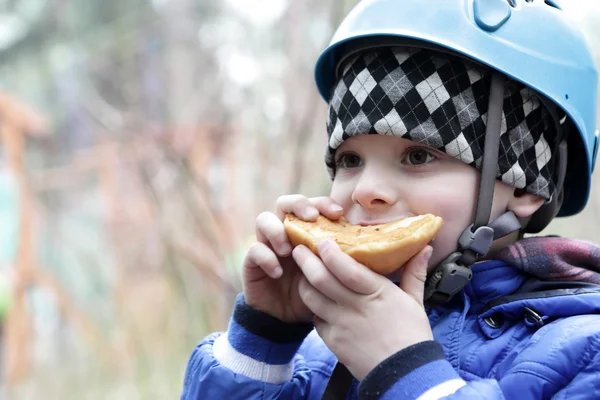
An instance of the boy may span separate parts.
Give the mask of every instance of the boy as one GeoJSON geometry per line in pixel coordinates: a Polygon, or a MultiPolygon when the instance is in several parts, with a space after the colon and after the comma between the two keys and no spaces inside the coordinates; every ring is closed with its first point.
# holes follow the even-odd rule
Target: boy
{"type": "Polygon", "coordinates": [[[316,65],[317,87],[329,104],[327,166],[333,181],[330,197],[308,199],[300,195],[281,196],[273,213],[265,212],[257,217],[257,242],[249,250],[243,265],[244,293],[238,297],[228,332],[210,335],[194,350],[186,373],[182,399],[394,399],[483,398],[487,399],[600,398],[600,274],[600,248],[590,243],[559,238],[523,238],[523,233],[541,231],[554,217],[578,213],[587,201],[597,139],[594,133],[597,75],[587,46],[554,1],[456,0],[363,0],[347,17],[316,65]],[[429,212],[444,218],[444,226],[435,240],[390,277],[379,276],[345,255],[331,240],[321,241],[318,257],[301,245],[292,250],[280,221],[289,211],[306,220],[314,220],[320,213],[334,220],[343,215],[354,224],[371,225],[429,212]]]}

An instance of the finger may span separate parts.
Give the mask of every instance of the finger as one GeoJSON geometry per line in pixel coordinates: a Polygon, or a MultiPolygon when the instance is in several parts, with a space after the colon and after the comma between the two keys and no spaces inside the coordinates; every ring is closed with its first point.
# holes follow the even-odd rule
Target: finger
{"type": "Polygon", "coordinates": [[[308,199],[311,205],[315,207],[319,212],[321,214],[331,220],[338,220],[343,214],[343,208],[331,198],[327,196],[322,196],[308,199]]]}
{"type": "Polygon", "coordinates": [[[315,327],[317,330],[321,329],[324,324],[328,324],[326,321],[316,315],[314,315],[313,318],[313,323],[315,327]]]}
{"type": "Polygon", "coordinates": [[[292,213],[298,217],[306,221],[315,221],[319,215],[319,211],[311,204],[306,196],[296,194],[292,195],[286,195],[279,197],[276,203],[275,212],[276,216],[282,221],[287,213],[292,213]]]}
{"type": "Polygon", "coordinates": [[[283,270],[276,255],[264,243],[256,242],[250,246],[243,263],[243,268],[250,281],[261,279],[264,275],[259,271],[263,271],[265,274],[274,279],[278,279],[283,274],[283,270]]]}
{"type": "Polygon", "coordinates": [[[369,295],[375,293],[381,286],[383,277],[373,272],[363,265],[358,263],[351,257],[342,251],[334,241],[330,239],[323,239],[318,243],[319,254],[321,259],[327,268],[341,283],[345,287],[361,295],[369,295]]]}
{"type": "Polygon", "coordinates": [[[256,218],[256,236],[258,241],[271,246],[278,255],[284,257],[289,256],[292,250],[292,246],[289,241],[282,222],[275,214],[268,212],[263,212],[256,218]]]}
{"type": "Polygon", "coordinates": [[[427,276],[428,262],[432,253],[432,247],[428,245],[406,263],[403,269],[400,283],[400,287],[404,292],[410,296],[419,304],[423,307],[424,297],[424,289],[427,276]]]}
{"type": "Polygon", "coordinates": [[[303,274],[311,285],[311,286],[330,299],[336,302],[347,303],[354,293],[343,286],[340,282],[327,268],[322,262],[320,258],[316,256],[313,252],[303,245],[299,245],[293,250],[292,255],[297,264],[301,269],[303,274]]]}
{"type": "Polygon", "coordinates": [[[306,277],[302,276],[299,281],[298,286],[299,296],[308,309],[319,318],[329,323],[333,323],[335,320],[336,310],[338,306],[334,301],[330,299],[310,284],[306,277]]]}

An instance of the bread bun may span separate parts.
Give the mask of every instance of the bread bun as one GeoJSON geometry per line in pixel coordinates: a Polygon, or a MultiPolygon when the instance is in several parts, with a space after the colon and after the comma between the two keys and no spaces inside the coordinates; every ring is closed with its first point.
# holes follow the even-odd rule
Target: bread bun
{"type": "Polygon", "coordinates": [[[350,224],[343,216],[337,221],[332,221],[321,215],[313,222],[304,221],[291,214],[287,214],[284,220],[285,231],[293,246],[303,244],[309,248],[318,255],[318,242],[325,238],[330,238],[336,241],[341,250],[363,265],[380,274],[388,274],[398,269],[427,245],[436,235],[443,225],[442,218],[429,214],[411,217],[380,225],[363,226],[350,224]]]}

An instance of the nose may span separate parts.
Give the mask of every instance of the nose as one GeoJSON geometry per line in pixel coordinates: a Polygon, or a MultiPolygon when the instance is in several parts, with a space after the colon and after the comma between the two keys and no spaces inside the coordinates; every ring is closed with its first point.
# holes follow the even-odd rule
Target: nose
{"type": "Polygon", "coordinates": [[[352,196],[352,201],[367,209],[372,209],[380,207],[390,206],[394,204],[398,201],[399,195],[398,191],[394,188],[394,184],[388,180],[386,181],[380,174],[365,169],[353,191],[352,196]]]}

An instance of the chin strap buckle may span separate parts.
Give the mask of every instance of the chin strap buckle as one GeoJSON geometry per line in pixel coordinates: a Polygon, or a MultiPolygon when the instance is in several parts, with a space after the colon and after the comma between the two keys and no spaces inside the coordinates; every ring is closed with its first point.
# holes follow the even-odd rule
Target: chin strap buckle
{"type": "Polygon", "coordinates": [[[463,256],[461,252],[456,252],[451,254],[448,258],[441,262],[433,273],[428,279],[425,286],[424,299],[428,307],[446,303],[457,293],[464,288],[472,278],[472,272],[470,268],[461,264],[459,259],[463,256]]]}
{"type": "Polygon", "coordinates": [[[482,226],[478,228],[473,232],[473,224],[462,233],[458,241],[461,250],[453,253],[438,265],[436,269],[426,282],[424,299],[428,306],[435,305],[445,304],[468,284],[472,277],[472,272],[470,267],[478,257],[487,254],[494,240],[494,229],[488,226],[482,226]]]}
{"type": "Polygon", "coordinates": [[[487,254],[494,240],[495,232],[493,228],[489,226],[482,226],[473,231],[473,223],[462,233],[458,240],[459,245],[461,250],[469,250],[480,256],[487,254]]]}
{"type": "Polygon", "coordinates": [[[473,225],[469,226],[458,239],[459,251],[453,253],[438,265],[438,266],[426,281],[424,299],[428,307],[447,303],[452,297],[466,286],[473,276],[470,267],[478,258],[487,254],[492,246],[493,241],[520,229],[521,223],[513,212],[507,212],[487,226],[481,226],[473,231],[473,225]]]}

